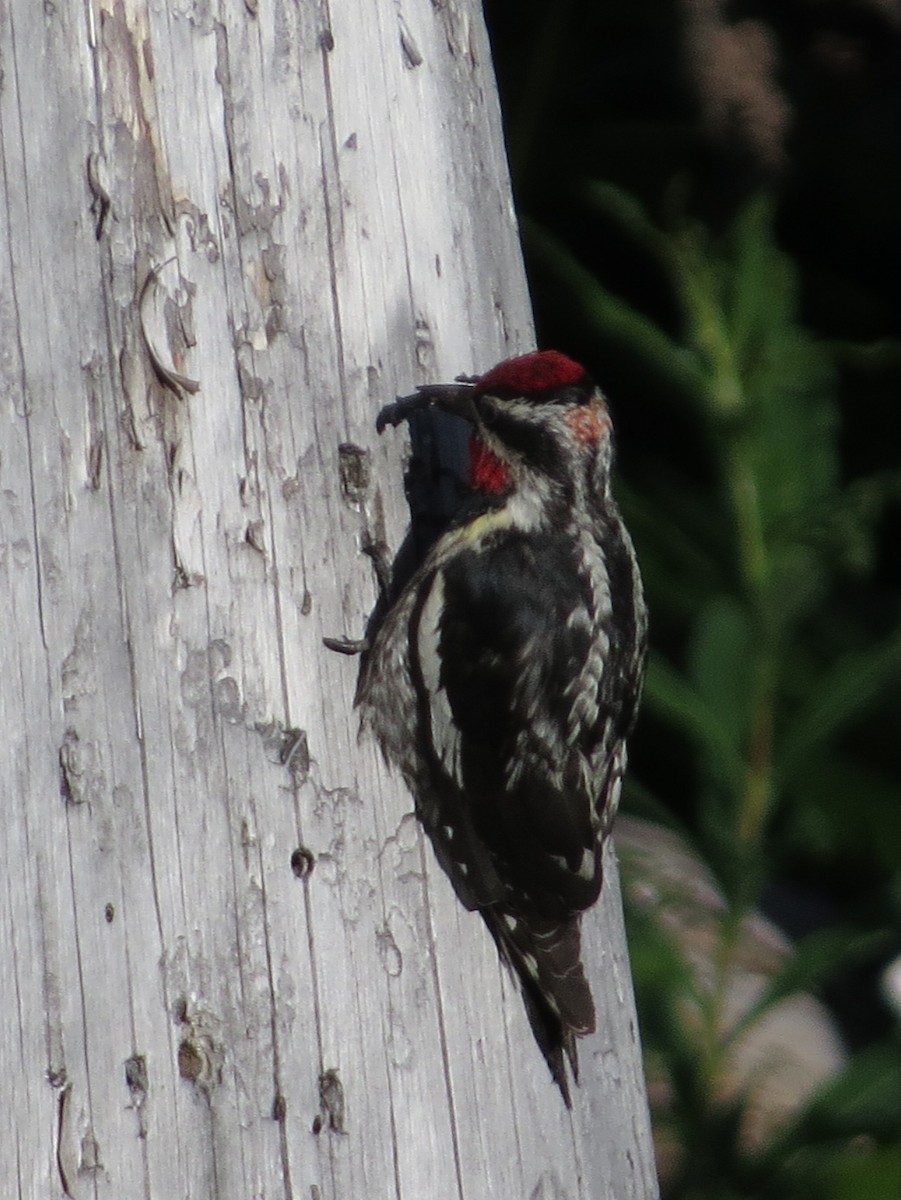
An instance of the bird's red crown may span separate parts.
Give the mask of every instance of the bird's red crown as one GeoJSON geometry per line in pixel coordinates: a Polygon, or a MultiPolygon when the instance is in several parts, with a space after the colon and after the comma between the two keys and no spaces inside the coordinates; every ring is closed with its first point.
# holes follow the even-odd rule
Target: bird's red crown
{"type": "Polygon", "coordinates": [[[476,388],[479,395],[500,392],[516,395],[529,396],[585,383],[587,376],[583,367],[559,351],[549,350],[533,352],[506,360],[498,364],[478,379],[476,388]]]}

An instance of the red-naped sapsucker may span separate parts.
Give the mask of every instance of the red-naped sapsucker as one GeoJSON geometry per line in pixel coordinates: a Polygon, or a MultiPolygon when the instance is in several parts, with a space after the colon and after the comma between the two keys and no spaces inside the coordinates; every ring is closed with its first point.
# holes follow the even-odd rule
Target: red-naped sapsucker
{"type": "Polygon", "coordinates": [[[382,411],[379,430],[431,404],[471,421],[471,495],[412,576],[385,602],[362,658],[356,701],[389,760],[401,769],[437,855],[464,905],[481,913],[502,955],[520,979],[532,1028],[565,1100],[570,1103],[564,1055],[577,1079],[576,1038],[595,1030],[595,1008],[581,960],[580,917],[600,894],[602,849],[617,807],[629,735],[640,695],[645,658],[646,614],[636,557],[611,492],[612,428],[605,399],[581,366],[556,351],[530,353],[501,363],[480,377],[449,385],[428,386],[382,411]]]}

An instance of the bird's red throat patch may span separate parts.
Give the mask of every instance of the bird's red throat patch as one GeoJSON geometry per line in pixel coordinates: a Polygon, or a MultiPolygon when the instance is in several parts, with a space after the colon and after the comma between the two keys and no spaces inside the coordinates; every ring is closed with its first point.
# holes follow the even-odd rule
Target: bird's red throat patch
{"type": "Polygon", "coordinates": [[[508,468],[499,457],[490,450],[477,434],[473,434],[470,439],[469,447],[470,469],[470,483],[474,490],[484,494],[497,495],[505,491],[509,482],[508,468]]]}

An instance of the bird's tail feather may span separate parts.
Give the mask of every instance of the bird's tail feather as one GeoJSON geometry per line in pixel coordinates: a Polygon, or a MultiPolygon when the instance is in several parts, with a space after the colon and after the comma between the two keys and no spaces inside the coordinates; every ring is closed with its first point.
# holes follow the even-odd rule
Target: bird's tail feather
{"type": "Polygon", "coordinates": [[[578,1064],[576,1038],[594,1032],[596,1019],[593,999],[581,960],[580,918],[575,915],[561,922],[526,918],[492,907],[481,911],[504,959],[516,973],[522,986],[527,1014],[535,1037],[568,1108],[571,1102],[566,1066],[567,1059],[573,1079],[578,1084],[578,1064]]]}

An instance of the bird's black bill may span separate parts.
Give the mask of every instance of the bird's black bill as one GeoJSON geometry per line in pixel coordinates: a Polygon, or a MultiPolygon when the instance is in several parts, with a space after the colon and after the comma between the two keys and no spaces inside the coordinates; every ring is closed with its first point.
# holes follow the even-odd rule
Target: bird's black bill
{"type": "Polygon", "coordinates": [[[398,397],[395,402],[384,407],[379,414],[376,421],[377,432],[381,434],[387,426],[397,426],[415,413],[434,406],[444,411],[471,421],[474,415],[472,405],[475,389],[473,384],[468,382],[448,384],[424,385],[418,388],[416,393],[405,397],[398,397]]]}

